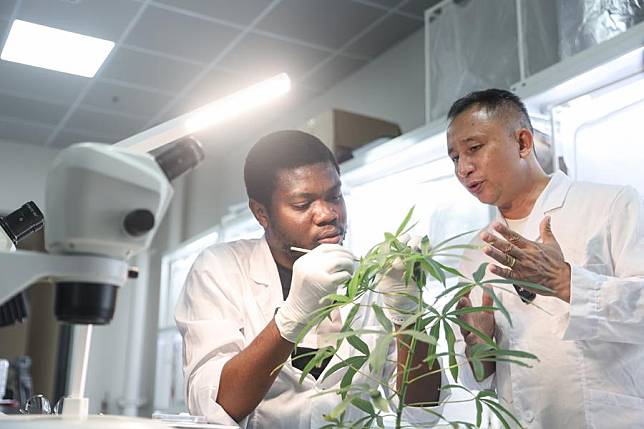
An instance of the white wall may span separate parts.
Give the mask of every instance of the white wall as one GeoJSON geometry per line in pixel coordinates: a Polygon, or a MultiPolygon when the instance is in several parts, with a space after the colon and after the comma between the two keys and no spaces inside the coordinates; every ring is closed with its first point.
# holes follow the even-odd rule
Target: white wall
{"type": "Polygon", "coordinates": [[[58,151],[56,150],[30,144],[0,140],[0,197],[0,212],[7,213],[16,209],[26,202],[32,200],[43,210],[46,178],[49,166],[58,151]]]}
{"type": "Polygon", "coordinates": [[[254,142],[262,135],[273,130],[299,127],[308,119],[333,108],[338,108],[397,122],[405,133],[424,124],[425,111],[424,33],[421,29],[333,87],[329,91],[292,110],[287,103],[274,107],[269,111],[263,111],[243,121],[228,125],[217,133],[203,138],[207,151],[207,159],[189,179],[186,195],[185,221],[183,239],[187,239],[215,225],[230,205],[247,201],[243,183],[243,162],[247,152],[254,142]]]}

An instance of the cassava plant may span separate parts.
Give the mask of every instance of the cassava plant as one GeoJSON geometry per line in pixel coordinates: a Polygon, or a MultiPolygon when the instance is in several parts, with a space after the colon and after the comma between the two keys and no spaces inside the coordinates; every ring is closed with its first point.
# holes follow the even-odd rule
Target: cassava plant
{"type": "MultiPolygon", "coordinates": [[[[342,360],[324,372],[324,378],[340,370],[345,371],[338,389],[329,390],[319,394],[335,394],[340,396],[339,404],[324,418],[329,422],[323,429],[385,427],[385,421],[395,420],[396,429],[403,427],[402,413],[406,406],[427,406],[432,404],[406,404],[405,397],[410,380],[410,359],[419,343],[427,343],[429,351],[425,361],[430,369],[440,357],[443,363],[440,371],[450,371],[454,380],[458,380],[459,367],[455,347],[456,338],[454,330],[462,327],[477,334],[485,343],[473,348],[468,358],[477,379],[483,378],[483,362],[508,362],[527,367],[537,357],[526,352],[499,348],[493,339],[458,318],[467,312],[486,311],[498,311],[511,323],[510,315],[498,297],[496,290],[510,288],[512,283],[536,290],[549,290],[542,286],[522,281],[499,279],[483,280],[487,264],[481,264],[473,274],[465,275],[445,262],[445,258],[459,257],[454,253],[473,246],[457,244],[456,240],[472,232],[461,234],[435,244],[426,236],[421,241],[420,249],[411,249],[398,239],[414,227],[409,225],[414,212],[412,207],[395,233],[384,233],[384,241],[374,246],[360,261],[351,280],[345,284],[341,293],[329,295],[326,302],[331,302],[316,313],[298,339],[303,339],[306,333],[334,311],[348,305],[350,309],[340,332],[335,335],[336,346],[318,349],[304,369],[301,380],[328,357],[336,355],[343,341],[347,341],[359,354],[342,360]],[[363,303],[361,299],[367,292],[379,293],[377,289],[379,279],[389,271],[397,258],[404,265],[404,282],[412,282],[422,291],[426,288],[441,287],[440,293],[430,302],[420,299],[416,310],[397,330],[385,314],[385,308],[377,303],[370,304],[380,325],[378,332],[352,329],[352,323],[363,303]],[[408,363],[404,366],[399,388],[395,390],[395,372],[390,379],[378,380],[379,388],[352,383],[356,373],[380,374],[386,362],[390,345],[400,334],[409,339],[408,363]],[[490,307],[481,306],[457,309],[459,299],[475,288],[483,288],[491,295],[494,305],[490,307]],[[359,420],[347,422],[345,410],[353,406],[364,412],[359,420]],[[378,339],[371,350],[361,336],[378,333],[378,339]],[[437,344],[442,337],[447,345],[447,352],[437,352],[437,344]],[[448,279],[455,277],[458,283],[449,287],[448,279]]],[[[459,389],[467,391],[476,409],[476,423],[453,421],[444,424],[453,427],[480,427],[485,407],[506,428],[510,428],[512,423],[522,427],[517,418],[500,404],[494,392],[486,391],[474,393],[457,384],[440,387],[444,389],[459,389]]]]}

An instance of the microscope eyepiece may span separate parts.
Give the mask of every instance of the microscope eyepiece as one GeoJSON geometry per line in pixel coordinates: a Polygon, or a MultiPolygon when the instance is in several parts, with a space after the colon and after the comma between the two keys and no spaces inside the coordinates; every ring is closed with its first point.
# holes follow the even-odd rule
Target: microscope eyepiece
{"type": "Polygon", "coordinates": [[[44,222],[44,217],[41,211],[33,201],[30,201],[17,210],[4,217],[0,217],[0,225],[10,239],[16,244],[24,238],[32,233],[42,229],[44,222]]]}
{"type": "Polygon", "coordinates": [[[191,136],[188,136],[150,152],[165,174],[169,181],[171,181],[195,167],[205,158],[205,155],[201,143],[191,136]]]}

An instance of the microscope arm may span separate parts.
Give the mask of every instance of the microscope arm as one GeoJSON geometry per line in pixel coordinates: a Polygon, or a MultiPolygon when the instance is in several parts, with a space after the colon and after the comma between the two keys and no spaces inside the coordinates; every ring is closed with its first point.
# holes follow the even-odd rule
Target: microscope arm
{"type": "Polygon", "coordinates": [[[126,282],[128,271],[128,266],[127,262],[105,257],[81,255],[63,255],[42,253],[30,251],[16,251],[11,253],[5,252],[0,253],[0,270],[3,274],[3,280],[0,284],[0,302],[4,302],[16,294],[24,290],[30,285],[40,281],[52,281],[56,283],[68,281],[94,283],[104,283],[121,286],[126,282]]]}

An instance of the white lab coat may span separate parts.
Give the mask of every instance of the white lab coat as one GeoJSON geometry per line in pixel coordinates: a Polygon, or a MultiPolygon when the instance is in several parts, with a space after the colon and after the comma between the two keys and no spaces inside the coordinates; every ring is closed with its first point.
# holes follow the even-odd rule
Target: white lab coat
{"type": "MultiPolygon", "coordinates": [[[[203,252],[194,263],[178,302],[175,313],[176,323],[183,337],[184,351],[184,375],[186,380],[187,402],[191,414],[206,416],[210,422],[238,426],[235,422],[216,401],[222,368],[226,362],[250,344],[272,319],[276,310],[283,302],[282,290],[277,268],[265,239],[243,240],[213,246],[203,252]]],[[[338,371],[323,382],[317,381],[310,375],[300,384],[301,371],[291,365],[290,359],[283,367],[265,398],[251,414],[239,424],[239,427],[277,429],[317,428],[329,423],[321,418],[339,404],[338,396],[334,394],[311,397],[324,389],[337,388],[345,371],[338,371]]],[[[410,422],[417,422],[420,427],[431,427],[436,418],[424,409],[407,408],[403,418],[410,422]]],[[[370,308],[363,308],[357,315],[353,324],[354,329],[381,329],[370,308]]],[[[385,374],[376,375],[385,378],[394,371],[395,347],[392,343],[390,358],[393,362],[385,366],[385,374]]],[[[338,351],[344,358],[359,354],[345,342],[338,351]]],[[[357,374],[353,382],[375,384],[367,377],[357,374]]],[[[369,335],[362,338],[373,349],[377,336],[369,335]]],[[[352,419],[362,415],[353,406],[347,410],[352,419]]],[[[310,337],[317,335],[312,331],[304,343],[315,344],[310,337]]],[[[335,356],[326,368],[330,368],[339,360],[335,356]]],[[[440,399],[445,400],[448,396],[445,392],[440,399]]],[[[432,411],[441,412],[439,406],[432,411]]],[[[365,300],[374,298],[370,294],[365,300]]],[[[343,320],[347,310],[341,314],[343,320]]]]}
{"type": "MultiPolygon", "coordinates": [[[[473,389],[495,388],[501,400],[528,428],[601,428],[612,429],[644,427],[644,213],[637,193],[633,188],[576,182],[559,172],[554,175],[536,203],[524,226],[522,235],[533,241],[539,239],[539,225],[545,215],[550,215],[553,232],[572,271],[570,304],[556,298],[537,295],[533,305],[524,305],[510,284],[507,292],[499,292],[499,296],[512,318],[512,327],[500,312],[496,313],[496,341],[502,348],[532,352],[540,359],[531,369],[505,363],[497,363],[495,375],[477,384],[468,364],[462,359],[460,382],[473,389]]],[[[461,269],[464,274],[472,273],[483,262],[494,262],[479,250],[467,250],[461,269]]],[[[480,306],[481,292],[477,287],[472,294],[473,303],[480,306]]],[[[459,332],[459,350],[465,349],[459,332]]],[[[477,236],[474,243],[481,243],[477,236]]]]}

